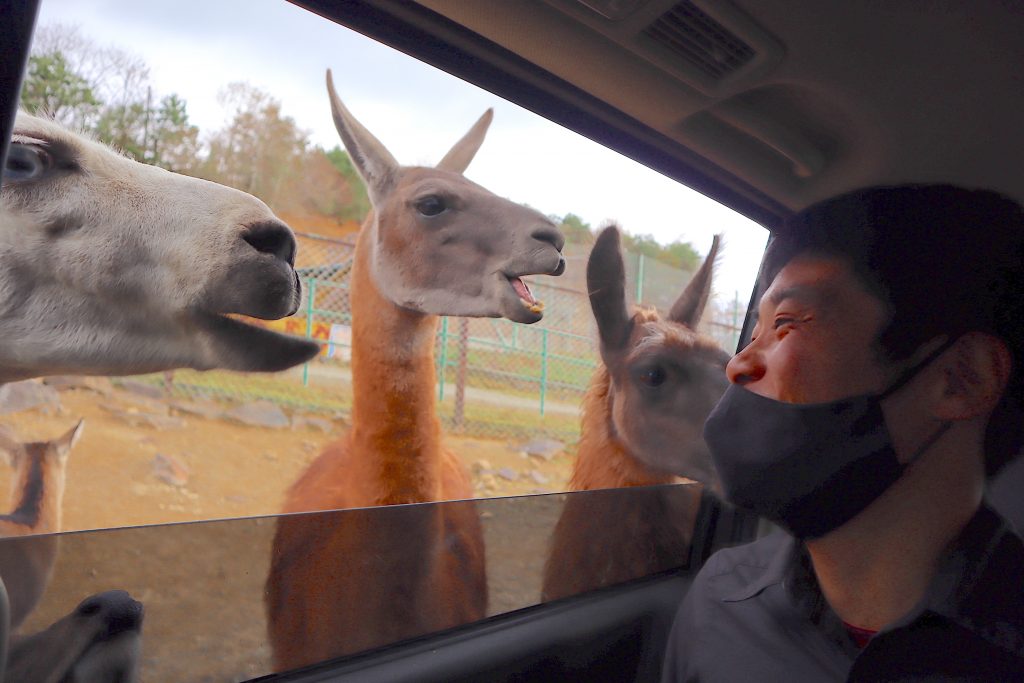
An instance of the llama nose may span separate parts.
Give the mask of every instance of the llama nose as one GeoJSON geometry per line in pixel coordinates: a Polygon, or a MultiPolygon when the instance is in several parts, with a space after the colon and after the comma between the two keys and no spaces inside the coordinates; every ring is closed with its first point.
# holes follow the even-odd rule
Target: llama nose
{"type": "Polygon", "coordinates": [[[269,254],[286,262],[291,266],[294,266],[296,247],[295,239],[290,229],[283,223],[275,221],[266,221],[249,226],[241,238],[259,252],[269,254]]]}
{"type": "Polygon", "coordinates": [[[564,235],[553,225],[544,225],[537,228],[531,233],[531,237],[539,241],[546,242],[553,245],[560,253],[564,245],[565,241],[564,235]]]}
{"type": "Polygon", "coordinates": [[[132,598],[125,590],[111,590],[91,596],[82,601],[75,611],[81,616],[88,617],[99,616],[106,624],[105,636],[110,637],[126,631],[138,630],[142,624],[143,616],[143,605],[132,598]]]}

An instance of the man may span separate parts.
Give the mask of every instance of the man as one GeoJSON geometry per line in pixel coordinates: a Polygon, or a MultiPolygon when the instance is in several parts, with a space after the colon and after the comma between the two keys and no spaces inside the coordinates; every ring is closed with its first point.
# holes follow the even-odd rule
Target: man
{"type": "Polygon", "coordinates": [[[1024,440],[1024,213],[1019,205],[995,193],[932,185],[864,189],[827,201],[799,213],[778,231],[766,255],[763,293],[751,342],[726,367],[731,386],[708,420],[704,431],[728,498],[785,528],[748,545],[719,552],[701,569],[677,616],[668,648],[664,681],[1024,681],[1024,544],[1002,519],[984,503],[985,481],[1018,453],[1024,440]]]}

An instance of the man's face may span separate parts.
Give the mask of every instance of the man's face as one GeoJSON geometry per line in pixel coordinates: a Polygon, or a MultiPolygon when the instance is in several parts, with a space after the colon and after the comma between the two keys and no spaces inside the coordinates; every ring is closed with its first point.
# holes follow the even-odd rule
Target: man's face
{"type": "Polygon", "coordinates": [[[802,255],[794,258],[779,272],[761,300],[751,343],[730,360],[727,366],[728,379],[761,396],[790,403],[819,403],[880,391],[887,385],[890,375],[877,356],[875,341],[888,315],[882,302],[864,287],[847,263],[838,258],[818,255],[802,255]]]}

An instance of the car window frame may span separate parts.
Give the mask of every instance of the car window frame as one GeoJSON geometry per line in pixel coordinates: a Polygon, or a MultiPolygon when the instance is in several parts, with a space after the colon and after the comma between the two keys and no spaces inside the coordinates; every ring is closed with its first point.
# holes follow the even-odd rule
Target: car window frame
{"type": "MultiPolygon", "coordinates": [[[[771,230],[789,213],[779,204],[734,177],[713,169],[705,160],[642,123],[494,43],[417,4],[388,0],[333,3],[328,0],[287,0],[302,7],[476,85],[616,151],[699,192],[771,230]]],[[[3,96],[0,102],[0,164],[5,160],[39,6],[41,0],[27,0],[10,8],[7,22],[0,30],[4,39],[5,60],[1,63],[3,96]]],[[[699,521],[706,527],[703,542],[693,549],[694,566],[685,571],[694,573],[715,548],[750,541],[757,535],[757,521],[730,509],[717,510],[713,518],[699,521]]],[[[749,309],[744,319],[741,347],[749,337],[749,309]]],[[[460,631],[483,628],[485,622],[460,627],[460,631]]],[[[587,600],[587,594],[566,600],[587,600]]],[[[543,604],[523,611],[551,607],[543,604]]],[[[756,302],[757,290],[753,291],[751,301],[756,302]]]]}

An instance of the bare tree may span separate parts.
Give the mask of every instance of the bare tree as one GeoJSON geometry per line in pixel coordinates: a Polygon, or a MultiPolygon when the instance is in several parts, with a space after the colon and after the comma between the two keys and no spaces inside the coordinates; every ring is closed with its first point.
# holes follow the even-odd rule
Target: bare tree
{"type": "Polygon", "coordinates": [[[220,94],[221,103],[233,110],[232,118],[224,128],[214,133],[208,141],[209,153],[199,172],[203,177],[232,186],[255,195],[272,205],[277,204],[290,182],[299,175],[309,147],[308,133],[300,129],[292,118],[282,115],[280,102],[264,92],[246,83],[237,82],[228,85],[220,94]]]}
{"type": "Polygon", "coordinates": [[[29,70],[23,92],[23,102],[27,109],[43,112],[70,126],[92,131],[103,141],[116,147],[138,160],[146,160],[149,145],[148,131],[154,111],[149,68],[141,57],[114,46],[101,46],[81,33],[77,27],[61,24],[39,27],[34,38],[29,70]]]}

